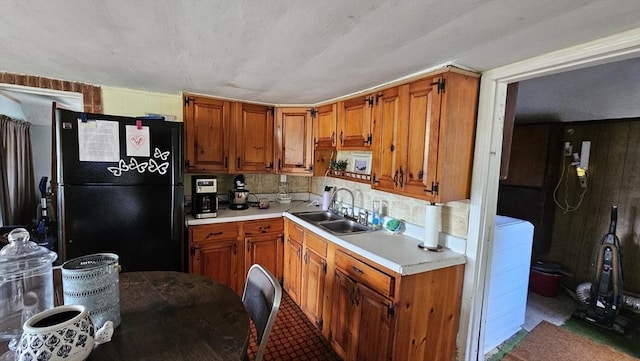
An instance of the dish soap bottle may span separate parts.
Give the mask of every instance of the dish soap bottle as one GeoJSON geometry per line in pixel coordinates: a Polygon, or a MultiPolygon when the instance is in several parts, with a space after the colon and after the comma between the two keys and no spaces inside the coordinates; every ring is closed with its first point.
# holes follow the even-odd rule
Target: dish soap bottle
{"type": "Polygon", "coordinates": [[[380,213],[380,202],[378,201],[373,201],[372,214],[372,220],[371,224],[373,229],[376,230],[380,228],[380,223],[381,221],[379,211],[380,213]]]}

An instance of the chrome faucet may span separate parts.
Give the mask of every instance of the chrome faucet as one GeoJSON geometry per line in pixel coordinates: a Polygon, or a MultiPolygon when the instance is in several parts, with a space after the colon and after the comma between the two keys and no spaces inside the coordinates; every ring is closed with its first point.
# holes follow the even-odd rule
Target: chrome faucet
{"type": "Polygon", "coordinates": [[[351,198],[351,215],[348,214],[348,211],[342,210],[338,211],[342,212],[343,216],[354,219],[355,205],[355,199],[353,194],[352,191],[346,188],[338,188],[333,192],[332,204],[335,204],[336,198],[337,195],[339,191],[345,191],[350,194],[351,198]]]}

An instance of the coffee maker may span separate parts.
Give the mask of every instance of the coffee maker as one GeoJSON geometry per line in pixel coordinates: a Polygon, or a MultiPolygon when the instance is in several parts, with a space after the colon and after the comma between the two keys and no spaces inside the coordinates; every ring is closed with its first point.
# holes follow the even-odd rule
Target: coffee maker
{"type": "Polygon", "coordinates": [[[235,177],[233,181],[235,188],[229,191],[229,209],[234,210],[243,210],[248,208],[248,204],[247,199],[249,194],[249,190],[245,189],[245,179],[244,175],[240,174],[235,177]]]}
{"type": "Polygon", "coordinates": [[[212,218],[217,216],[218,205],[217,190],[217,178],[214,176],[192,176],[192,213],[195,218],[212,218]]]}

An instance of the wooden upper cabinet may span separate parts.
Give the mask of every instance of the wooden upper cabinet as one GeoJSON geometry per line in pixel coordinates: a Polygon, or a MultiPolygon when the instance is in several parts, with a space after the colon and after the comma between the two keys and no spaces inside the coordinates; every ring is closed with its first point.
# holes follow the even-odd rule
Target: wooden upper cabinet
{"type": "Polygon", "coordinates": [[[430,182],[424,190],[426,199],[432,202],[445,202],[470,198],[471,177],[475,139],[479,86],[479,75],[463,71],[459,72],[448,71],[442,75],[437,85],[440,93],[440,117],[438,130],[437,145],[433,144],[435,140],[435,133],[429,136],[429,149],[434,152],[437,148],[437,164],[436,171],[433,177],[434,181],[430,182]]]}
{"type": "Polygon", "coordinates": [[[225,172],[229,171],[230,123],[231,104],[227,101],[185,94],[183,95],[184,105],[183,111],[185,131],[185,172],[225,172]]]}
{"type": "Polygon", "coordinates": [[[430,78],[414,82],[408,85],[407,94],[408,108],[407,125],[401,128],[412,130],[406,135],[407,143],[407,149],[412,150],[406,154],[405,175],[403,182],[404,191],[409,194],[421,196],[425,194],[425,189],[430,189],[432,183],[437,181],[437,171],[440,106],[440,94],[438,90],[439,78],[430,78]]]}
{"type": "Polygon", "coordinates": [[[337,104],[331,104],[323,106],[314,109],[313,115],[313,122],[314,144],[315,149],[335,149],[336,145],[337,109],[337,104]]]}
{"type": "Polygon", "coordinates": [[[274,131],[273,108],[267,106],[243,103],[234,103],[233,124],[235,136],[235,144],[233,157],[232,168],[235,172],[254,173],[268,173],[273,171],[274,147],[274,131]]]}
{"type": "Polygon", "coordinates": [[[449,70],[439,74],[397,87],[397,99],[390,95],[379,98],[376,107],[374,134],[373,188],[439,203],[469,198],[477,108],[479,80],[476,74],[449,70]]]}
{"type": "Polygon", "coordinates": [[[278,173],[285,174],[311,176],[313,175],[312,123],[311,112],[309,108],[276,108],[276,169],[278,173]]]}
{"type": "Polygon", "coordinates": [[[377,94],[377,104],[375,108],[375,112],[374,129],[376,141],[373,148],[372,171],[373,188],[384,190],[392,190],[399,186],[400,182],[401,172],[404,172],[404,159],[403,155],[406,154],[406,136],[407,130],[402,128],[402,114],[404,110],[403,104],[406,96],[401,96],[401,87],[395,87],[381,92],[377,94]]]}
{"type": "Polygon", "coordinates": [[[338,130],[337,148],[343,150],[370,150],[372,142],[372,111],[374,104],[375,98],[372,94],[365,96],[361,96],[342,101],[338,103],[338,130]]]}

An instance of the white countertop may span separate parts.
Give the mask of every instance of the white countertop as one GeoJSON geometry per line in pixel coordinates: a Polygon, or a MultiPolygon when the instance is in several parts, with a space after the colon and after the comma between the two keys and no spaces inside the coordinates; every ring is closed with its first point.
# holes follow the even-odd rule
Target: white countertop
{"type": "Polygon", "coordinates": [[[344,236],[336,236],[315,225],[295,216],[295,212],[315,211],[320,209],[314,206],[308,207],[309,202],[292,201],[291,204],[283,205],[272,203],[268,209],[264,210],[252,207],[243,211],[223,209],[218,211],[218,218],[196,219],[189,215],[185,218],[187,226],[203,224],[209,224],[260,219],[275,218],[283,216],[301,225],[322,237],[361,256],[402,275],[410,275],[466,263],[465,256],[447,249],[441,252],[424,251],[418,247],[420,240],[401,234],[393,235],[382,230],[344,236]]]}
{"type": "Polygon", "coordinates": [[[187,226],[206,224],[224,223],[238,221],[244,221],[282,217],[285,212],[303,203],[307,203],[309,202],[297,201],[291,201],[291,204],[280,204],[276,202],[271,202],[269,208],[265,209],[260,209],[257,207],[250,207],[245,210],[230,210],[227,205],[220,206],[217,213],[217,217],[197,219],[190,214],[185,215],[185,222],[187,226]]]}

